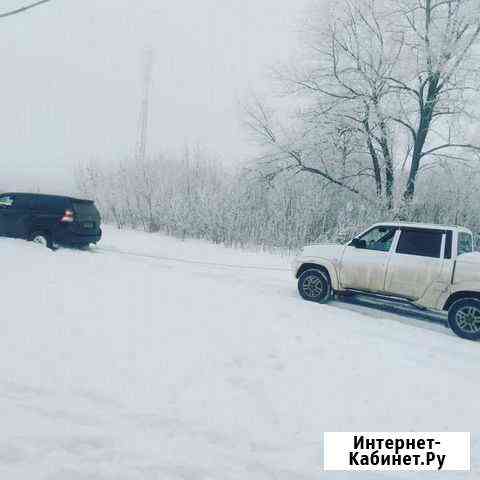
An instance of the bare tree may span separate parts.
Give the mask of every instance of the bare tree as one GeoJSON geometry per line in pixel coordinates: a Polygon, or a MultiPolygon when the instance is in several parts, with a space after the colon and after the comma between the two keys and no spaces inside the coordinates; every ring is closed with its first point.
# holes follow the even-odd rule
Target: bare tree
{"type": "MultiPolygon", "coordinates": [[[[376,0],[370,0],[360,3],[346,2],[346,10],[329,25],[326,35],[320,35],[319,41],[326,44],[326,50],[319,56],[318,63],[321,69],[310,81],[304,82],[294,78],[295,83],[321,93],[326,97],[321,105],[328,104],[329,112],[338,115],[362,136],[370,161],[378,197],[384,197],[388,208],[392,208],[394,191],[393,138],[388,123],[388,96],[391,90],[389,82],[385,79],[390,76],[402,51],[402,47],[395,44],[391,38],[392,34],[383,30],[381,23],[382,12],[378,10],[376,0]],[[324,83],[327,88],[321,87],[324,83]]],[[[315,49],[321,53],[321,45],[316,44],[315,49]]]]}
{"type": "MultiPolygon", "coordinates": [[[[379,199],[390,209],[393,203],[395,175],[393,150],[394,138],[388,113],[388,96],[391,91],[390,84],[386,79],[391,75],[402,49],[391,40],[392,33],[383,31],[375,0],[369,0],[360,3],[344,2],[341,14],[335,16],[326,29],[322,22],[325,17],[309,19],[307,49],[310,56],[300,64],[282,70],[277,74],[292,94],[306,96],[310,101],[310,106],[302,112],[305,129],[318,136],[311,140],[318,144],[322,136],[332,139],[332,130],[328,125],[335,125],[334,132],[349,132],[350,150],[350,164],[355,163],[362,168],[349,168],[349,179],[359,178],[367,189],[361,192],[352,188],[352,192],[372,200],[379,199]],[[370,177],[370,183],[362,181],[370,177]]],[[[327,152],[323,148],[318,153],[334,155],[329,162],[330,169],[335,162],[345,163],[345,150],[327,152]]],[[[337,183],[337,179],[322,175],[328,182],[337,183]]],[[[310,170],[310,173],[321,174],[317,171],[310,170]]]]}
{"type": "MultiPolygon", "coordinates": [[[[394,207],[395,193],[403,189],[403,199],[408,202],[414,198],[417,177],[423,167],[437,159],[457,160],[471,157],[472,152],[480,152],[480,147],[466,138],[462,127],[473,120],[468,108],[477,93],[480,83],[479,71],[473,60],[480,35],[480,1],[471,0],[343,0],[331,14],[328,26],[324,25],[325,11],[317,19],[313,14],[308,24],[308,56],[296,65],[280,71],[280,78],[296,98],[307,98],[308,108],[302,108],[303,138],[312,137],[307,132],[330,137],[333,132],[324,126],[334,123],[354,134],[350,159],[363,164],[360,175],[369,177],[374,183],[362,182],[362,188],[350,188],[351,192],[370,198],[379,197],[389,210],[394,207]],[[403,166],[407,171],[404,187],[398,180],[402,179],[403,166]]],[[[299,165],[298,156],[305,160],[305,149],[292,151],[284,145],[280,150],[278,136],[266,127],[262,109],[257,109],[256,116],[249,113],[250,125],[263,141],[267,138],[279,155],[278,169],[285,168],[284,156],[288,154],[299,165]]],[[[330,160],[328,170],[302,168],[344,188],[342,180],[329,173],[334,163],[344,163],[339,151],[322,151],[335,157],[330,160]]]]}
{"type": "Polygon", "coordinates": [[[416,180],[423,160],[434,155],[448,158],[442,153],[446,150],[457,156],[460,150],[480,151],[480,146],[457,139],[452,126],[468,118],[466,107],[473,94],[478,92],[479,72],[474,56],[473,50],[480,38],[480,3],[474,0],[402,0],[399,11],[406,32],[404,40],[408,47],[407,53],[417,59],[413,69],[407,69],[387,79],[398,89],[404,107],[400,115],[392,119],[407,129],[410,139],[409,148],[411,152],[410,169],[404,196],[407,201],[414,197],[416,180]]]}
{"type": "Polygon", "coordinates": [[[296,130],[291,126],[286,130],[276,119],[273,112],[261,101],[257,97],[253,97],[245,106],[245,124],[254,135],[256,140],[263,146],[264,152],[259,158],[260,172],[268,184],[281,175],[290,175],[295,176],[302,173],[317,175],[323,181],[356,195],[367,201],[371,200],[368,195],[363,193],[365,189],[361,184],[365,178],[372,178],[371,168],[365,165],[364,156],[356,155],[358,143],[358,132],[349,125],[326,116],[321,123],[317,122],[309,128],[296,130]]]}
{"type": "Polygon", "coordinates": [[[26,11],[51,1],[52,0],[40,0],[23,6],[3,13],[0,13],[0,18],[4,18],[15,15],[21,13],[26,12],[26,11]]]}

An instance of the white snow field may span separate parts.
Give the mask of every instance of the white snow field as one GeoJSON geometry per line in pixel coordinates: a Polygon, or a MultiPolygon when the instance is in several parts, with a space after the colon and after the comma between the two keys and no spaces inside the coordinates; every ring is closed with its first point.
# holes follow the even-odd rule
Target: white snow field
{"type": "Polygon", "coordinates": [[[106,228],[103,242],[91,252],[64,249],[54,252],[20,240],[0,239],[0,260],[2,268],[0,335],[0,480],[299,480],[360,478],[424,478],[418,474],[335,474],[322,471],[322,439],[324,431],[472,431],[472,473],[435,473],[428,478],[480,478],[480,344],[460,340],[434,320],[369,308],[357,303],[310,304],[300,299],[288,267],[291,260],[280,256],[238,251],[195,241],[182,241],[155,235],[106,228]]]}

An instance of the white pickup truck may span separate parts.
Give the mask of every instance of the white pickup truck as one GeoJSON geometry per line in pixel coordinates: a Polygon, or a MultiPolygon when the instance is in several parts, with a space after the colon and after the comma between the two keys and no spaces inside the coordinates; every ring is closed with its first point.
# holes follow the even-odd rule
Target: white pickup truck
{"type": "Polygon", "coordinates": [[[374,225],[357,236],[347,244],[313,245],[305,247],[300,256],[295,259],[293,267],[300,295],[306,300],[322,303],[326,302],[335,294],[367,294],[386,299],[406,301],[420,308],[435,311],[448,311],[448,322],[453,331],[461,337],[473,340],[480,340],[480,253],[474,252],[472,231],[462,227],[427,224],[389,222],[374,225]]]}

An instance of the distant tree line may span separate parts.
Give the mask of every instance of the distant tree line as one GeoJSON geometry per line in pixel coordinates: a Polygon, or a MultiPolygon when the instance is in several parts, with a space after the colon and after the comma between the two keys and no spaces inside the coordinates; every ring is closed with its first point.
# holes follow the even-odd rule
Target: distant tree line
{"type": "MultiPolygon", "coordinates": [[[[388,210],[380,201],[376,205],[359,201],[355,194],[333,184],[321,184],[311,175],[279,178],[274,182],[269,182],[254,169],[226,167],[199,150],[181,155],[164,155],[149,159],[140,165],[133,159],[110,163],[95,161],[78,166],[75,177],[80,195],[95,199],[105,220],[121,228],[133,228],[153,232],[159,232],[181,238],[198,238],[231,246],[242,247],[279,248],[293,251],[306,244],[317,242],[346,241],[373,222],[388,219],[388,210]]],[[[465,225],[480,233],[480,220],[477,207],[480,202],[480,172],[463,165],[455,168],[437,166],[438,170],[448,168],[448,172],[436,172],[432,182],[425,177],[419,178],[415,199],[409,205],[409,220],[465,225]]]]}

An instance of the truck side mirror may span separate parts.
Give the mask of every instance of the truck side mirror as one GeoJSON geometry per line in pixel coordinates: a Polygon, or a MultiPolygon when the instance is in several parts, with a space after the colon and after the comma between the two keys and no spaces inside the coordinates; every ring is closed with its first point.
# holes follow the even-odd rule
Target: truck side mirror
{"type": "Polygon", "coordinates": [[[349,246],[351,246],[355,248],[362,249],[366,248],[366,242],[367,241],[356,238],[354,238],[349,244],[349,246]]]}

